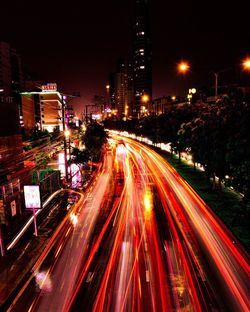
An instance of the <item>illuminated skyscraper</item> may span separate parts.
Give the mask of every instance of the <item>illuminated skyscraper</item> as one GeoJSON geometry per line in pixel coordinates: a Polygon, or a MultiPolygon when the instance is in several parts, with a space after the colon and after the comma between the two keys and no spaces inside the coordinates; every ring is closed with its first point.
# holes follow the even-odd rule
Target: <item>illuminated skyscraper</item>
{"type": "Polygon", "coordinates": [[[134,101],[133,114],[138,117],[142,116],[147,110],[152,97],[152,60],[151,37],[150,29],[149,10],[149,0],[135,0],[135,12],[134,27],[133,50],[133,66],[134,74],[133,72],[134,80],[134,94],[135,98],[134,101]]]}
{"type": "Polygon", "coordinates": [[[114,78],[114,108],[116,109],[118,117],[121,118],[130,118],[131,114],[131,110],[133,99],[133,87],[132,83],[133,81],[131,71],[131,63],[122,59],[119,59],[117,63],[117,69],[113,76],[114,78]]]}

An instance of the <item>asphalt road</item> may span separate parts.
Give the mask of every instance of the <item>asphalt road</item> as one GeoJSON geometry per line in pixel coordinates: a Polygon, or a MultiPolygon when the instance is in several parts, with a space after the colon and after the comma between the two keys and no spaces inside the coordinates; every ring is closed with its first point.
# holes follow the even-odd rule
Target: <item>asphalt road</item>
{"type": "Polygon", "coordinates": [[[129,139],[113,136],[113,147],[105,156],[103,169],[94,181],[92,186],[53,236],[54,242],[49,251],[42,254],[32,271],[29,280],[24,286],[14,301],[10,311],[149,311],[249,311],[249,258],[240,245],[210,209],[165,160],[148,148],[129,139]]]}

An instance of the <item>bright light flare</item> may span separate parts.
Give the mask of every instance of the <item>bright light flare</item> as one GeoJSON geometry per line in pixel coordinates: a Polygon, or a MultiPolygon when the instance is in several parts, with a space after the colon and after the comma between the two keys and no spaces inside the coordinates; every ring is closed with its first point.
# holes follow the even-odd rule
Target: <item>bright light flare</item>
{"type": "Polygon", "coordinates": [[[72,213],[70,215],[70,219],[74,227],[75,225],[76,227],[77,221],[78,223],[78,218],[76,214],[72,213]]]}
{"type": "Polygon", "coordinates": [[[149,100],[149,96],[146,94],[145,93],[142,97],[142,102],[147,103],[149,100]]]}
{"type": "Polygon", "coordinates": [[[36,283],[40,289],[44,290],[42,291],[50,292],[52,289],[52,285],[51,280],[49,276],[49,270],[47,273],[43,271],[37,271],[37,273],[35,275],[36,283]]]}
{"type": "Polygon", "coordinates": [[[152,200],[152,193],[147,189],[144,194],[143,198],[143,202],[144,210],[145,219],[148,220],[151,218],[152,212],[152,205],[153,207],[152,200]]]}
{"type": "Polygon", "coordinates": [[[182,73],[186,73],[190,68],[190,65],[186,62],[182,61],[179,65],[178,63],[178,71],[182,73]]]}
{"type": "Polygon", "coordinates": [[[244,60],[242,64],[243,68],[244,69],[250,71],[250,58],[248,58],[244,60]]]}
{"type": "Polygon", "coordinates": [[[117,149],[117,154],[120,155],[126,155],[126,149],[124,145],[122,144],[118,144],[117,149]]]}

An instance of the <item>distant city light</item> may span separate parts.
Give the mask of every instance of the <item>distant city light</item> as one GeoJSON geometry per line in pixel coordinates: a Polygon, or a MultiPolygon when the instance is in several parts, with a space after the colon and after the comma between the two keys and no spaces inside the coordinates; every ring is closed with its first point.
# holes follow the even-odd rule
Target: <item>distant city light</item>
{"type": "Polygon", "coordinates": [[[92,117],[93,120],[97,120],[101,119],[101,114],[93,114],[92,117]]]}
{"type": "Polygon", "coordinates": [[[196,92],[196,88],[193,88],[189,89],[189,94],[195,94],[196,92]]]}

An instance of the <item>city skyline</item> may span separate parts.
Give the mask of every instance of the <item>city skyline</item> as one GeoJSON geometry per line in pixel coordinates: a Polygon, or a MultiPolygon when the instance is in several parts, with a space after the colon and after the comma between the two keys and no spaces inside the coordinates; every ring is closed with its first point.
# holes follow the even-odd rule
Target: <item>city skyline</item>
{"type": "Polygon", "coordinates": [[[217,3],[212,0],[208,4],[191,1],[183,3],[154,0],[110,0],[98,2],[74,1],[66,4],[58,1],[34,3],[30,0],[6,2],[1,5],[0,35],[0,311],[96,311],[100,312],[123,311],[174,311],[250,311],[249,289],[250,271],[250,131],[250,42],[247,30],[248,12],[239,0],[236,4],[217,3]]]}
{"type": "MultiPolygon", "coordinates": [[[[110,1],[98,4],[98,10],[95,3],[80,4],[70,7],[59,5],[56,0],[51,4],[43,3],[40,10],[33,11],[32,3],[28,0],[24,6],[16,1],[9,4],[5,1],[2,6],[3,14],[1,21],[1,28],[0,39],[9,42],[21,55],[24,68],[48,82],[57,82],[61,90],[68,92],[80,91],[82,96],[80,102],[87,105],[95,94],[104,94],[109,73],[115,69],[116,60],[120,57],[126,57],[132,54],[133,16],[133,0],[128,1],[110,1]]],[[[240,61],[247,56],[250,50],[248,36],[246,31],[247,25],[246,11],[240,1],[235,5],[222,3],[217,4],[210,2],[209,7],[192,1],[179,7],[176,3],[167,3],[155,0],[151,5],[152,50],[153,80],[153,98],[165,95],[181,93],[194,83],[212,85],[214,80],[212,72],[234,66],[240,70],[240,61]],[[176,72],[176,63],[182,59],[187,60],[191,63],[191,73],[184,79],[176,72]],[[241,18],[236,21],[237,15],[241,18]]]]}

